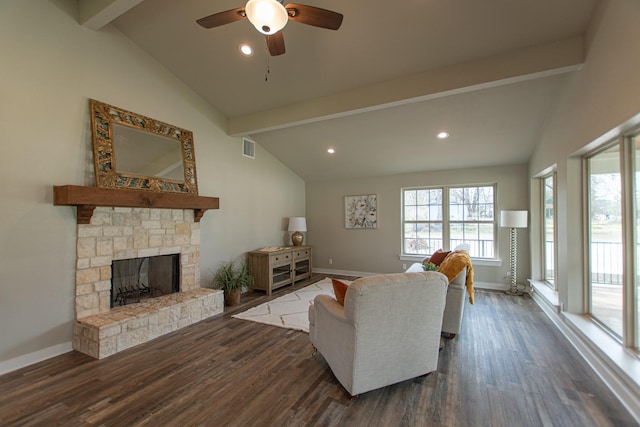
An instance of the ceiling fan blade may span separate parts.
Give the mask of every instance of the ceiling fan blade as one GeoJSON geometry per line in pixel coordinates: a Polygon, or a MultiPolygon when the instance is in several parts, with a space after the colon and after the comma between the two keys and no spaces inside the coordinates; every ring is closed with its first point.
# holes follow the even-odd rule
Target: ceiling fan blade
{"type": "Polygon", "coordinates": [[[269,52],[271,56],[276,56],[281,55],[285,53],[285,46],[284,39],[282,31],[278,31],[278,32],[272,35],[265,35],[266,40],[269,52]]]}
{"type": "Polygon", "coordinates": [[[246,18],[245,8],[241,7],[210,15],[196,20],[198,24],[205,28],[212,28],[231,23],[235,22],[242,19],[246,18]]]}
{"type": "Polygon", "coordinates": [[[324,9],[306,5],[298,4],[287,4],[285,7],[291,20],[305,24],[327,29],[337,30],[341,25],[343,19],[343,15],[339,13],[324,9]]]}

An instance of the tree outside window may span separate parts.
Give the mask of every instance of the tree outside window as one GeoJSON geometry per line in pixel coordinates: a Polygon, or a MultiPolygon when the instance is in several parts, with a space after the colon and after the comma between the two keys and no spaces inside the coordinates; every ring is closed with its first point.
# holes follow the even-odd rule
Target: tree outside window
{"type": "Polygon", "coordinates": [[[495,185],[483,186],[421,188],[403,189],[403,253],[409,255],[428,255],[439,249],[452,249],[462,242],[470,244],[470,255],[479,258],[493,258],[495,254],[495,185]]]}

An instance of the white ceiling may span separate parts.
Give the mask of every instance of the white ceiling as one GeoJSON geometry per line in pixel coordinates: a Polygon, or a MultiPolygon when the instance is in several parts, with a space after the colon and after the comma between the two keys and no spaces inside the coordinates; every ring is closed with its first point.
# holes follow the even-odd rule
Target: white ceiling
{"type": "Polygon", "coordinates": [[[582,39],[597,0],[397,0],[393,2],[370,1],[308,0],[305,4],[341,12],[345,18],[338,32],[291,22],[283,29],[287,53],[274,58],[267,55],[263,36],[246,20],[207,30],[194,23],[197,18],[245,5],[243,0],[104,0],[102,10],[88,10],[95,0],[79,0],[81,20],[90,17],[85,26],[97,28],[115,17],[112,24],[228,117],[228,134],[251,137],[307,181],[401,173],[427,170],[526,163],[567,73],[579,68],[585,56],[582,39]],[[252,43],[257,52],[250,58],[242,57],[237,49],[242,42],[252,43]],[[434,134],[445,129],[452,135],[446,142],[437,141],[434,134]],[[325,153],[329,145],[338,151],[333,156],[325,153]],[[271,70],[265,82],[266,65],[271,70]]]}

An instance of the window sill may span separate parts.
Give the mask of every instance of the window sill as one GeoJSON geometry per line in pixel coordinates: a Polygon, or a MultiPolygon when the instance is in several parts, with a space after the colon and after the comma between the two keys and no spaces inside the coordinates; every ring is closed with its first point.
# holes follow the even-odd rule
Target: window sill
{"type": "MultiPolygon", "coordinates": [[[[564,317],[569,325],[586,344],[582,349],[583,355],[591,365],[598,368],[598,373],[636,418],[640,418],[640,360],[636,352],[630,349],[626,348],[616,339],[592,321],[588,316],[563,312],[564,317]]],[[[574,347],[579,348],[575,343],[574,347]]]]}
{"type": "Polygon", "coordinates": [[[534,289],[533,298],[556,326],[572,344],[636,419],[640,419],[640,359],[634,351],[623,347],[621,343],[597,325],[586,315],[563,312],[556,293],[541,281],[529,280],[534,289]]]}
{"type": "Polygon", "coordinates": [[[535,293],[536,292],[541,295],[544,300],[550,305],[554,307],[558,313],[560,310],[558,293],[545,283],[538,280],[528,279],[528,281],[533,288],[535,293]]]}
{"type": "MultiPolygon", "coordinates": [[[[501,267],[503,263],[501,259],[472,258],[471,259],[474,266],[480,266],[501,267]]],[[[422,262],[428,255],[409,255],[399,254],[399,260],[403,261],[418,262],[422,262]]]]}

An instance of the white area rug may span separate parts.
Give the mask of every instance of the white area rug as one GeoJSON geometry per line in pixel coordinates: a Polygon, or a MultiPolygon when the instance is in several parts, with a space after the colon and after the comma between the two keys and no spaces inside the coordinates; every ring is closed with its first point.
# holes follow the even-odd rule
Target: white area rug
{"type": "Polygon", "coordinates": [[[330,277],[326,278],[316,283],[311,284],[303,288],[247,310],[231,317],[285,328],[303,331],[309,333],[308,309],[316,295],[323,294],[335,297],[330,277]]]}

